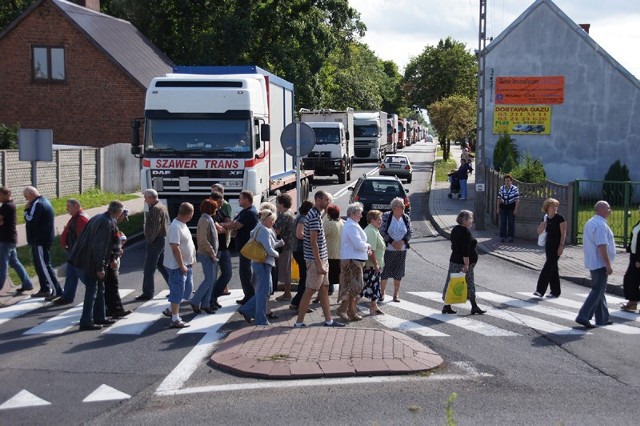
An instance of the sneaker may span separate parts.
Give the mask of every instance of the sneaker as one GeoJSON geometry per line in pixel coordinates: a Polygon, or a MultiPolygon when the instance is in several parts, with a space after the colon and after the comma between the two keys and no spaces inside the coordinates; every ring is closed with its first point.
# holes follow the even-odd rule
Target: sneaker
{"type": "Polygon", "coordinates": [[[537,291],[533,293],[534,296],[542,298],[544,296],[539,292],[537,291]]]}
{"type": "Polygon", "coordinates": [[[303,328],[308,326],[304,323],[294,323],[294,328],[303,328]]]}
{"type": "Polygon", "coordinates": [[[161,313],[165,316],[171,318],[172,316],[171,310],[168,308],[167,308],[161,313]]]}
{"type": "Polygon", "coordinates": [[[545,296],[548,298],[557,298],[560,296],[557,296],[551,293],[550,293],[545,296]]]}
{"type": "Polygon", "coordinates": [[[138,296],[134,299],[137,301],[148,301],[152,299],[152,297],[143,294],[138,296]]]}
{"type": "Polygon", "coordinates": [[[21,294],[24,292],[33,290],[33,288],[27,288],[21,287],[17,289],[16,290],[16,294],[20,295],[21,294]]]}
{"type": "Polygon", "coordinates": [[[339,322],[335,321],[332,321],[330,324],[326,322],[324,322],[324,326],[327,327],[344,327],[347,325],[344,323],[339,322]]]}
{"type": "Polygon", "coordinates": [[[47,296],[44,300],[49,302],[53,301],[58,298],[58,296],[54,294],[54,295],[47,296]]]}
{"type": "Polygon", "coordinates": [[[175,328],[180,329],[190,327],[190,324],[185,322],[180,319],[171,322],[169,328],[175,328]]]}

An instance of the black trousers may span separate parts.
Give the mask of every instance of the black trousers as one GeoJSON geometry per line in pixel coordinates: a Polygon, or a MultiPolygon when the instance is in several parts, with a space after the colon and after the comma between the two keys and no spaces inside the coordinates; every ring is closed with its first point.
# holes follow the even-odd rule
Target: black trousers
{"type": "Polygon", "coordinates": [[[633,301],[640,301],[640,268],[635,267],[635,262],[630,255],[630,259],[628,267],[623,279],[623,286],[624,296],[626,300],[633,301]]]}
{"type": "Polygon", "coordinates": [[[296,294],[295,295],[290,304],[294,306],[299,306],[303,293],[304,294],[306,287],[306,281],[307,271],[306,262],[302,251],[294,251],[293,256],[297,263],[299,268],[299,280],[296,294]]]}
{"type": "Polygon", "coordinates": [[[114,271],[111,267],[107,266],[105,277],[105,290],[104,295],[106,312],[107,316],[113,315],[114,313],[123,311],[124,310],[119,293],[119,282],[118,278],[119,274],[118,271],[114,271]]]}
{"type": "Polygon", "coordinates": [[[550,293],[557,297],[560,296],[561,291],[560,286],[559,270],[558,263],[559,257],[557,253],[558,244],[552,244],[553,248],[545,247],[546,257],[546,261],[539,276],[537,284],[536,291],[543,295],[546,291],[548,285],[550,288],[550,293]]]}

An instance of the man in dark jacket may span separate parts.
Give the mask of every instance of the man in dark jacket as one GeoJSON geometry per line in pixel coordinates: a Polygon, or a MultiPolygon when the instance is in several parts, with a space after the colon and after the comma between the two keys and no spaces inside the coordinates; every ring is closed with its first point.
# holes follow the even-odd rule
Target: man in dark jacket
{"type": "Polygon", "coordinates": [[[27,243],[31,246],[34,265],[36,270],[40,285],[40,289],[38,293],[32,294],[31,297],[46,297],[60,295],[63,293],[60,285],[56,278],[55,273],[51,265],[50,252],[50,248],[54,238],[54,211],[50,203],[44,196],[40,195],[38,190],[32,186],[27,186],[23,192],[24,197],[27,201],[24,213],[26,224],[27,243]]]}
{"type": "Polygon", "coordinates": [[[16,208],[11,196],[11,192],[9,188],[2,186],[0,189],[0,219],[0,290],[2,290],[6,280],[9,266],[11,266],[17,273],[22,283],[21,287],[17,289],[17,293],[21,294],[25,291],[29,291],[33,289],[32,283],[25,269],[17,257],[16,247],[17,243],[16,214],[16,208]]]}
{"type": "Polygon", "coordinates": [[[105,313],[104,284],[106,269],[109,265],[115,246],[115,234],[118,230],[116,220],[122,213],[125,206],[118,200],[110,202],[107,212],[96,216],[91,219],[74,245],[70,255],[70,261],[76,267],[80,280],[85,284],[86,288],[82,314],[79,327],[81,331],[101,329],[103,325],[112,325],[114,320],[106,319],[105,313]]]}

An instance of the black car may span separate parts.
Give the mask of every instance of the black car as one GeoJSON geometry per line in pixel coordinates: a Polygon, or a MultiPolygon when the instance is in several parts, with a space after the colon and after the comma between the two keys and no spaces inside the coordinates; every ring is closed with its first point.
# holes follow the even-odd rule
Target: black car
{"type": "Polygon", "coordinates": [[[410,214],[410,202],[407,195],[408,191],[403,186],[401,181],[396,177],[370,176],[365,175],[359,178],[354,187],[347,188],[352,191],[349,203],[359,202],[363,204],[364,209],[362,218],[360,222],[361,226],[366,226],[366,215],[369,210],[379,210],[383,212],[391,210],[390,203],[394,198],[398,197],[404,200],[405,212],[410,214]]]}

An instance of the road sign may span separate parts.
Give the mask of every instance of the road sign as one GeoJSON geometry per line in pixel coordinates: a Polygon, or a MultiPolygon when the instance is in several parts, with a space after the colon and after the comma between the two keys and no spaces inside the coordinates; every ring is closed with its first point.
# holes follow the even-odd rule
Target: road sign
{"type": "Polygon", "coordinates": [[[311,127],[305,123],[295,122],[296,123],[291,123],[285,127],[281,135],[280,141],[283,148],[286,153],[294,157],[297,155],[303,157],[309,154],[312,150],[315,144],[315,133],[311,127]],[[297,151],[297,147],[298,143],[295,141],[299,138],[299,151],[297,151]],[[298,135],[298,128],[299,130],[299,136],[298,135]]]}

